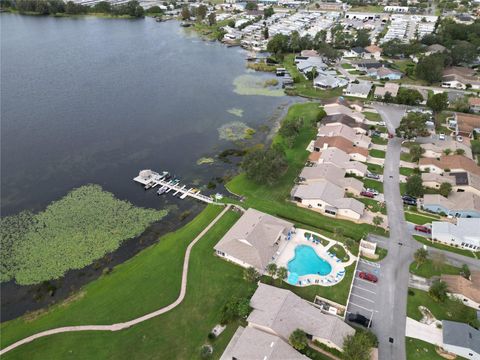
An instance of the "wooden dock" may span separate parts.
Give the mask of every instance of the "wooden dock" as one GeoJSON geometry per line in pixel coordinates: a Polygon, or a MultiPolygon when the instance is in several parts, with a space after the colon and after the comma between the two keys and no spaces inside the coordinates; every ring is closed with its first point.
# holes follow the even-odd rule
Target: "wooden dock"
{"type": "Polygon", "coordinates": [[[143,185],[146,190],[154,188],[158,186],[167,188],[166,193],[173,191],[173,196],[181,195],[178,198],[183,199],[190,197],[210,204],[216,201],[210,197],[203,195],[199,191],[194,188],[187,188],[187,186],[176,183],[170,180],[163,180],[162,175],[158,173],[151,170],[142,170],[137,177],[136,176],[133,180],[143,185]]]}

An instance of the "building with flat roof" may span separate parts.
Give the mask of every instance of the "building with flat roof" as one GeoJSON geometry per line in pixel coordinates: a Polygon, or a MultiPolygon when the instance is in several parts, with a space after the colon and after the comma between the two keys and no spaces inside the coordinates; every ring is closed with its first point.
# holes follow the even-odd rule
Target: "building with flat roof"
{"type": "Polygon", "coordinates": [[[448,245],[458,247],[469,250],[476,251],[480,251],[480,218],[459,218],[455,224],[449,222],[435,221],[432,222],[432,239],[436,241],[444,243],[448,245]]]}

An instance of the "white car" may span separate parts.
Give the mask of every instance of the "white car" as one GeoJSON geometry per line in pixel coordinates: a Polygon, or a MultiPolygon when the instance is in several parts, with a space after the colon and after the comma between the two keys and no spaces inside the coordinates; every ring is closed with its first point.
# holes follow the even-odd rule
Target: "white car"
{"type": "Polygon", "coordinates": [[[380,126],[386,126],[386,123],[383,121],[379,121],[378,124],[380,126]]]}
{"type": "Polygon", "coordinates": [[[445,134],[444,133],[440,133],[439,136],[439,140],[445,140],[445,134]]]}
{"type": "Polygon", "coordinates": [[[463,137],[461,136],[457,136],[456,138],[458,142],[463,142],[463,137]]]}

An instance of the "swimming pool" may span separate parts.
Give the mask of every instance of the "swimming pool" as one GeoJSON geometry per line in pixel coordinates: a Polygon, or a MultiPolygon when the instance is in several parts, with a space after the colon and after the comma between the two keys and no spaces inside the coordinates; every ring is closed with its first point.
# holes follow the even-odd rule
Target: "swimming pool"
{"type": "Polygon", "coordinates": [[[293,259],[288,262],[288,270],[290,273],[294,273],[300,276],[313,274],[314,275],[328,275],[332,270],[330,263],[319,257],[315,251],[311,246],[305,245],[300,245],[295,248],[295,255],[293,259]]]}

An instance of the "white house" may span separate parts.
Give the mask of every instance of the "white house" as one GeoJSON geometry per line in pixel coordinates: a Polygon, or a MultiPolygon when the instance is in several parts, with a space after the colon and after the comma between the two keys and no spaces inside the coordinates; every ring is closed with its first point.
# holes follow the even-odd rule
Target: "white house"
{"type": "Polygon", "coordinates": [[[458,218],[456,224],[446,222],[436,221],[432,222],[432,239],[436,241],[444,243],[448,245],[458,247],[469,250],[476,251],[480,250],[480,218],[458,218]]]}

